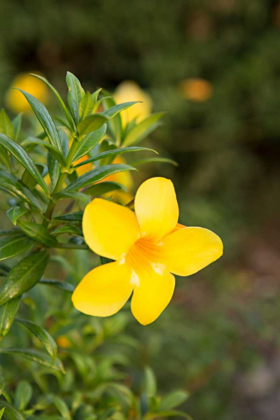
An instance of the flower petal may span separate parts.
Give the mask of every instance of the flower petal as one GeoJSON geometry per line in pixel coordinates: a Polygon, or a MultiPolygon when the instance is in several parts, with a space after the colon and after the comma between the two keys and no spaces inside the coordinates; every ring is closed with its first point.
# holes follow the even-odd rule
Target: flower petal
{"type": "Polygon", "coordinates": [[[86,206],[83,218],[83,231],[86,243],[96,254],[115,260],[122,258],[123,254],[126,254],[130,248],[136,241],[140,235],[138,223],[134,213],[130,210],[122,206],[103,199],[94,199],[91,203],[86,206]]]}
{"type": "Polygon", "coordinates": [[[179,213],[175,190],[172,182],[165,178],[157,177],[146,180],[138,189],[135,199],[135,211],[140,227],[143,236],[153,240],[158,240],[169,233],[170,234],[177,224],[179,213]]]}
{"type": "Polygon", "coordinates": [[[175,286],[175,280],[174,276],[160,266],[155,265],[147,263],[142,266],[141,271],[133,272],[132,280],[135,276],[137,280],[133,282],[135,284],[134,291],[131,303],[131,309],[134,316],[143,326],[151,323],[157,319],[169,303],[173,294],[175,286]]]}
{"type": "Polygon", "coordinates": [[[223,245],[221,239],[213,232],[207,229],[196,227],[187,227],[177,230],[164,238],[163,237],[161,248],[161,260],[172,273],[181,276],[188,276],[197,272],[218,259],[223,254],[223,245]]]}
{"type": "Polygon", "coordinates": [[[81,281],[75,290],[72,296],[73,303],[76,309],[88,315],[103,317],[113,315],[121,309],[129,298],[132,292],[133,287],[130,283],[131,273],[131,269],[128,265],[117,262],[113,262],[98,267],[89,272],[81,281]]]}

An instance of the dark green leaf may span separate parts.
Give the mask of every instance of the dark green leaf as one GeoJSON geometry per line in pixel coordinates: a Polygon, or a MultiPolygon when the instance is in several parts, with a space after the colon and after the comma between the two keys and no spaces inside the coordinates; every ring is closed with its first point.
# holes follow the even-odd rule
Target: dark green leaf
{"type": "MultiPolygon", "coordinates": [[[[0,365],[0,394],[1,396],[3,392],[5,387],[5,383],[4,378],[2,373],[2,369],[0,365]]],[[[1,420],[2,416],[0,412],[0,420],[1,420]]],[[[1,412],[3,410],[2,408],[1,412]]]]}
{"type": "Polygon", "coordinates": [[[84,90],[82,87],[80,82],[76,76],[69,72],[68,71],[66,77],[66,81],[68,88],[68,92],[67,99],[70,110],[76,124],[78,124],[79,120],[79,108],[80,102],[83,97],[85,94],[84,90]]]}
{"type": "Polygon", "coordinates": [[[93,112],[94,106],[94,101],[92,98],[91,94],[88,92],[86,92],[86,93],[83,97],[80,102],[79,109],[79,111],[80,119],[86,118],[85,117],[93,112]]]}
{"type": "Polygon", "coordinates": [[[38,363],[44,366],[61,372],[64,373],[64,369],[62,364],[60,360],[56,358],[54,361],[51,358],[51,357],[39,351],[31,349],[11,348],[2,348],[4,349],[0,349],[0,353],[4,354],[17,355],[23,357],[28,360],[38,363]]]}
{"type": "Polygon", "coordinates": [[[6,420],[25,420],[25,417],[9,403],[3,400],[0,400],[0,408],[5,408],[3,419],[6,420]]]}
{"type": "Polygon", "coordinates": [[[2,305],[8,301],[17,297],[21,295],[28,290],[32,288],[35,284],[39,282],[45,270],[48,263],[49,255],[48,251],[40,251],[28,256],[19,262],[10,272],[6,280],[2,286],[0,290],[0,305],[2,305]]]}
{"type": "Polygon", "coordinates": [[[86,187],[95,183],[107,177],[108,176],[119,172],[135,170],[136,169],[128,165],[122,164],[114,164],[110,165],[105,165],[88,172],[80,177],[65,188],[64,192],[74,191],[86,187]]]}
{"type": "Polygon", "coordinates": [[[24,252],[30,249],[34,244],[35,243],[24,235],[20,234],[16,234],[18,235],[7,236],[0,239],[0,261],[2,261],[11,258],[24,252]]]}
{"type": "Polygon", "coordinates": [[[17,386],[15,394],[15,399],[14,403],[16,408],[21,411],[23,411],[28,405],[31,399],[32,395],[32,388],[28,381],[20,381],[17,386]]]}
{"type": "Polygon", "coordinates": [[[45,227],[36,223],[32,222],[28,222],[19,220],[18,225],[26,235],[35,241],[36,241],[48,247],[51,247],[56,245],[56,241],[55,239],[45,227]]]}
{"type": "Polygon", "coordinates": [[[97,113],[86,116],[81,122],[80,121],[77,127],[79,135],[80,136],[87,134],[99,129],[100,128],[107,122],[108,122],[109,118],[101,114],[97,113]]]}
{"type": "Polygon", "coordinates": [[[41,76],[36,74],[30,74],[33,76],[39,79],[47,85],[54,94],[58,100],[63,110],[68,122],[69,123],[71,128],[74,129],[73,125],[73,121],[71,116],[65,104],[57,90],[54,87],[54,86],[49,83],[48,80],[41,76]]]}
{"type": "Polygon", "coordinates": [[[59,220],[68,221],[75,221],[82,222],[83,214],[83,212],[81,211],[77,211],[77,212],[65,214],[65,215],[58,216],[53,219],[59,220]]]}
{"type": "Polygon", "coordinates": [[[123,141],[123,146],[129,146],[137,143],[141,141],[145,138],[152,132],[160,125],[159,120],[166,114],[162,112],[160,113],[156,113],[151,115],[142,121],[133,128],[126,136],[123,141]]]}
{"type": "Polygon", "coordinates": [[[56,358],[57,354],[57,347],[56,343],[49,333],[43,328],[28,320],[20,319],[17,318],[16,321],[21,324],[25,326],[27,328],[40,340],[53,360],[56,358]]]}
{"type": "Polygon", "coordinates": [[[8,302],[1,306],[0,307],[0,340],[7,335],[13,323],[19,308],[20,304],[21,297],[18,297],[8,302]]]}
{"type": "Polygon", "coordinates": [[[83,237],[83,234],[81,228],[75,225],[66,225],[58,228],[53,231],[52,234],[57,236],[63,234],[69,234],[83,237]]]}
{"type": "Polygon", "coordinates": [[[5,277],[8,275],[10,271],[10,267],[3,263],[0,263],[0,276],[5,277]]]}
{"type": "Polygon", "coordinates": [[[161,411],[168,411],[182,404],[189,396],[190,395],[186,392],[181,390],[178,390],[164,396],[160,402],[158,410],[161,411]]]}
{"type": "Polygon", "coordinates": [[[102,112],[102,115],[104,115],[110,118],[110,119],[113,118],[121,112],[137,103],[139,103],[139,101],[134,101],[132,102],[126,102],[121,104],[115,105],[109,108],[102,112]]]}
{"type": "Polygon", "coordinates": [[[21,129],[22,121],[22,113],[19,113],[12,121],[12,123],[14,128],[15,136],[14,134],[14,139],[17,143],[18,142],[21,129]]]}
{"type": "Polygon", "coordinates": [[[100,160],[109,157],[114,158],[119,155],[126,153],[136,152],[141,151],[148,151],[156,153],[153,149],[151,149],[143,147],[128,147],[124,148],[119,148],[103,152],[84,161],[74,166],[76,168],[84,165],[88,163],[100,160]]]}
{"type": "Polygon", "coordinates": [[[28,138],[24,140],[21,144],[23,145],[21,146],[26,146],[30,145],[41,146],[47,149],[52,156],[62,165],[65,166],[66,164],[64,156],[62,152],[60,151],[55,147],[49,143],[45,141],[38,139],[34,137],[28,137],[28,138]]]}
{"type": "Polygon", "coordinates": [[[25,97],[29,103],[48,138],[51,144],[59,150],[62,151],[60,139],[55,125],[49,113],[44,105],[37,99],[32,95],[18,88],[25,97]]]}
{"type": "Polygon", "coordinates": [[[40,284],[43,284],[55,287],[61,290],[73,293],[73,292],[75,288],[69,283],[56,280],[52,279],[46,279],[44,278],[40,280],[40,284]]]}
{"type": "Polygon", "coordinates": [[[0,134],[0,144],[8,150],[22,165],[33,177],[44,190],[48,193],[48,189],[43,178],[42,177],[36,166],[32,160],[23,148],[18,144],[14,142],[14,141],[3,134],[0,134]]]}
{"type": "Polygon", "coordinates": [[[175,166],[178,166],[177,162],[171,159],[158,157],[154,157],[150,158],[146,158],[135,161],[132,162],[131,165],[136,166],[149,163],[166,163],[171,164],[175,166]]]}
{"type": "Polygon", "coordinates": [[[77,201],[81,201],[83,203],[87,204],[90,202],[90,198],[85,194],[81,192],[73,191],[69,192],[64,192],[57,194],[54,195],[54,198],[59,199],[67,198],[71,198],[77,201]]]}
{"type": "Polygon", "coordinates": [[[107,125],[108,124],[104,124],[101,128],[85,136],[79,143],[79,145],[75,155],[73,159],[73,163],[74,162],[90,152],[102,139],[106,133],[107,125]]]}
{"type": "Polygon", "coordinates": [[[97,197],[115,190],[122,190],[127,191],[127,188],[121,184],[115,182],[109,181],[104,181],[91,186],[84,191],[84,193],[97,197]]]}
{"type": "Polygon", "coordinates": [[[29,212],[29,211],[26,207],[20,206],[16,206],[11,208],[6,212],[6,215],[15,226],[17,223],[17,219],[22,216],[29,212]]]}
{"type": "MultiPolygon", "coordinates": [[[[30,175],[29,171],[25,170],[22,176],[22,181],[30,190],[34,190],[35,186],[37,185],[37,181],[30,175]]],[[[42,177],[45,170],[45,166],[41,164],[36,164],[36,166],[42,177]]]]}
{"type": "MultiPolygon", "coordinates": [[[[115,141],[119,146],[120,142],[122,134],[122,123],[121,118],[119,113],[115,117],[110,120],[108,124],[110,131],[111,131],[115,141]]],[[[102,89],[102,93],[103,97],[108,97],[102,101],[105,111],[106,111],[115,106],[116,106],[116,104],[115,100],[111,97],[110,97],[108,92],[102,89]]]]}
{"type": "Polygon", "coordinates": [[[0,112],[0,133],[2,133],[11,138],[12,139],[14,139],[14,136],[15,134],[13,125],[10,119],[6,113],[4,109],[3,108],[0,112]]]}

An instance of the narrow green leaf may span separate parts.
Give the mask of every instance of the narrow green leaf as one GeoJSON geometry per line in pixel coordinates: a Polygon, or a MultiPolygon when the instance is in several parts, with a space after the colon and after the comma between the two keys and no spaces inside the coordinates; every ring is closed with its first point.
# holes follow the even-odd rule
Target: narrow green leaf
{"type": "Polygon", "coordinates": [[[139,103],[139,101],[134,101],[132,102],[126,102],[121,104],[115,105],[109,108],[102,112],[102,115],[104,115],[110,118],[110,119],[113,118],[121,112],[137,103],[139,103]]]}
{"type": "Polygon", "coordinates": [[[58,220],[69,221],[69,222],[73,221],[82,222],[83,214],[83,212],[82,211],[78,211],[76,212],[70,213],[63,215],[55,217],[54,219],[58,220]]]}
{"type": "Polygon", "coordinates": [[[98,98],[99,95],[102,89],[103,88],[101,88],[97,89],[95,92],[91,93],[93,94],[91,95],[94,102],[95,103],[97,102],[98,98]]]}
{"type": "Polygon", "coordinates": [[[0,261],[2,261],[11,258],[24,252],[30,249],[34,244],[35,243],[24,235],[20,234],[16,234],[18,235],[8,236],[4,237],[0,239],[0,261]]]}
{"type": "Polygon", "coordinates": [[[107,124],[104,124],[101,128],[85,136],[79,143],[79,145],[75,155],[73,159],[73,163],[74,162],[90,152],[97,144],[101,141],[105,134],[107,129],[107,124]]]}
{"type": "Polygon", "coordinates": [[[115,182],[109,181],[105,181],[93,185],[85,190],[84,189],[84,193],[97,197],[110,192],[117,190],[122,190],[127,191],[127,188],[121,184],[115,182]]]}
{"type": "Polygon", "coordinates": [[[25,417],[9,403],[3,400],[0,400],[0,408],[4,408],[5,409],[3,418],[5,419],[3,420],[25,420],[25,417]]]}
{"type": "Polygon", "coordinates": [[[136,169],[128,165],[122,164],[113,164],[111,165],[105,165],[101,167],[95,169],[84,174],[67,186],[64,190],[64,192],[75,191],[93,184],[107,177],[108,176],[119,172],[135,170],[136,169]]]}
{"type": "Polygon", "coordinates": [[[2,286],[0,290],[0,305],[4,304],[10,300],[15,298],[21,295],[28,290],[32,288],[35,284],[39,282],[45,270],[48,263],[49,257],[49,253],[46,251],[40,251],[28,256],[19,262],[10,272],[6,280],[2,286]]]}
{"type": "MultiPolygon", "coordinates": [[[[25,170],[22,176],[21,182],[22,181],[30,190],[34,190],[35,186],[37,185],[37,181],[30,175],[29,171],[25,170]]],[[[45,166],[41,164],[36,164],[36,166],[42,177],[45,170],[45,166]]]]}
{"type": "Polygon", "coordinates": [[[41,146],[47,149],[50,154],[62,165],[65,166],[66,162],[63,153],[60,151],[55,147],[49,143],[46,142],[42,140],[38,139],[34,137],[29,137],[24,140],[23,140],[21,144],[23,147],[26,146],[30,145],[41,146]]]}
{"type": "Polygon", "coordinates": [[[146,158],[138,160],[132,162],[131,165],[136,166],[143,165],[141,164],[156,163],[166,163],[171,164],[175,166],[178,166],[178,163],[172,159],[159,157],[154,157],[150,158],[146,158]]]}
{"type": "Polygon", "coordinates": [[[24,201],[25,201],[33,207],[35,207],[40,210],[42,210],[42,207],[40,203],[36,197],[33,192],[26,187],[23,183],[14,176],[8,172],[0,169],[0,186],[12,194],[17,196],[20,198],[24,201]]]}
{"type": "Polygon", "coordinates": [[[18,142],[21,129],[22,121],[22,113],[18,114],[12,121],[12,122],[14,130],[14,139],[17,143],[18,142]]]}
{"type": "Polygon", "coordinates": [[[57,347],[56,343],[50,334],[43,328],[32,322],[31,321],[17,318],[16,321],[17,322],[23,325],[27,328],[40,340],[53,360],[56,358],[57,354],[57,347]]]}
{"type": "Polygon", "coordinates": [[[178,390],[168,394],[161,399],[158,410],[161,411],[168,411],[180,405],[184,402],[186,401],[189,396],[190,395],[186,392],[182,390],[178,390]]]}
{"type": "Polygon", "coordinates": [[[53,191],[58,181],[58,180],[60,173],[60,165],[58,161],[49,153],[47,157],[48,170],[52,185],[52,191],[53,191]]]}
{"type": "Polygon", "coordinates": [[[32,76],[37,78],[39,79],[47,85],[54,94],[58,100],[67,119],[68,123],[69,123],[71,128],[74,129],[73,120],[65,104],[57,90],[54,87],[48,80],[41,76],[36,74],[31,74],[32,76]]]}
{"type": "MultiPolygon", "coordinates": [[[[0,367],[0,394],[1,396],[3,392],[5,387],[5,381],[3,375],[1,365],[0,367]]],[[[0,420],[1,420],[1,419],[3,415],[3,410],[5,409],[1,409],[0,414],[0,420]]]]}
{"type": "Polygon", "coordinates": [[[69,234],[83,237],[83,233],[81,228],[75,225],[65,225],[60,227],[59,227],[52,232],[52,234],[57,236],[63,234],[69,234]]]}
{"type": "Polygon", "coordinates": [[[20,411],[21,411],[25,410],[29,403],[31,399],[32,395],[32,388],[28,381],[20,381],[17,386],[15,394],[15,398],[14,403],[16,408],[20,411]]]}
{"type": "Polygon", "coordinates": [[[3,134],[0,134],[0,144],[8,150],[22,165],[33,177],[44,190],[48,193],[48,189],[46,184],[40,173],[37,168],[33,161],[23,148],[18,144],[8,137],[3,134]]]}
{"type": "Polygon", "coordinates": [[[148,420],[159,419],[163,417],[180,417],[184,418],[188,420],[193,420],[192,417],[185,413],[181,411],[177,411],[172,410],[172,411],[161,412],[155,413],[149,413],[145,416],[145,420],[148,420]]]}
{"type": "Polygon", "coordinates": [[[82,121],[79,122],[77,127],[79,135],[80,136],[87,134],[99,129],[100,128],[107,122],[108,122],[109,118],[104,115],[97,113],[86,116],[82,121]]]}
{"type": "MultiPolygon", "coordinates": [[[[111,132],[116,143],[117,144],[119,145],[120,143],[121,138],[122,134],[122,123],[120,115],[121,114],[117,114],[116,116],[109,121],[108,125],[111,132]]],[[[108,92],[103,89],[102,92],[103,99],[104,99],[102,103],[105,111],[106,111],[115,106],[116,106],[116,104],[115,100],[111,97],[110,96],[108,92]],[[104,97],[108,97],[105,100],[104,97]]]]}
{"type": "Polygon", "coordinates": [[[123,146],[129,146],[138,143],[148,136],[151,133],[160,125],[159,120],[166,114],[163,112],[159,113],[156,113],[149,116],[134,127],[126,136],[123,141],[123,146]]]}
{"type": "Polygon", "coordinates": [[[0,263],[0,275],[1,277],[5,277],[9,274],[10,270],[10,267],[3,263],[0,263]]]}
{"type": "Polygon", "coordinates": [[[20,304],[21,297],[18,297],[8,302],[1,306],[0,307],[0,341],[7,335],[13,323],[19,308],[20,304]]]}
{"type": "Polygon", "coordinates": [[[58,194],[55,194],[54,196],[57,200],[65,198],[71,198],[77,201],[81,201],[83,203],[87,204],[91,201],[87,194],[81,193],[83,192],[72,191],[70,192],[62,192],[58,194]]]}
{"type": "Polygon", "coordinates": [[[13,125],[10,119],[6,113],[4,109],[3,108],[0,112],[0,133],[2,133],[11,138],[12,139],[14,139],[15,134],[13,125]]]}
{"type": "Polygon", "coordinates": [[[70,110],[76,124],[78,124],[79,120],[79,108],[80,102],[83,97],[85,94],[84,90],[82,87],[80,82],[76,76],[69,72],[67,72],[66,79],[66,83],[68,87],[68,92],[67,99],[70,110]]]}
{"type": "Polygon", "coordinates": [[[46,134],[51,144],[59,150],[62,151],[59,135],[55,125],[49,113],[44,105],[36,98],[32,95],[20,89],[17,89],[23,94],[30,105],[37,118],[46,134]]]}
{"type": "Polygon", "coordinates": [[[29,211],[26,207],[20,206],[16,206],[11,208],[6,212],[6,215],[15,226],[17,223],[17,219],[22,216],[29,212],[29,211]]]}
{"type": "Polygon", "coordinates": [[[86,92],[86,93],[81,100],[79,106],[79,113],[80,119],[82,119],[93,112],[94,106],[94,100],[93,100],[91,95],[90,92],[86,92]]]}
{"type": "Polygon", "coordinates": [[[71,415],[67,405],[66,404],[60,397],[54,396],[54,404],[59,412],[63,418],[67,420],[71,420],[71,415]]]}
{"type": "Polygon", "coordinates": [[[156,395],[157,390],[157,386],[156,379],[154,373],[150,367],[146,367],[145,369],[144,382],[144,386],[146,394],[150,397],[152,397],[156,395]]]}
{"type": "MultiPolygon", "coordinates": [[[[40,364],[48,368],[54,369],[55,370],[60,371],[63,373],[65,372],[62,364],[60,360],[56,358],[54,361],[51,358],[51,357],[42,352],[35,350],[31,349],[11,348],[2,348],[4,349],[0,349],[0,353],[5,354],[13,355],[17,355],[22,357],[33,362],[39,363],[40,364]]],[[[0,405],[0,407],[2,402],[1,400],[0,405]]]]}
{"type": "Polygon", "coordinates": [[[64,281],[60,281],[52,279],[48,279],[42,278],[39,283],[54,287],[60,289],[60,290],[72,293],[76,289],[71,284],[64,281]]]}
{"type": "Polygon", "coordinates": [[[127,147],[125,148],[119,148],[107,151],[100,153],[95,156],[91,157],[88,159],[75,165],[74,167],[76,168],[84,165],[88,163],[93,162],[109,157],[114,158],[119,155],[126,153],[136,152],[141,151],[148,151],[156,153],[158,153],[152,149],[147,148],[143,147],[127,147]]]}
{"type": "Polygon", "coordinates": [[[32,222],[28,222],[19,220],[18,225],[26,235],[35,241],[36,241],[48,247],[51,247],[56,245],[56,241],[55,239],[45,227],[36,223],[32,222]]]}

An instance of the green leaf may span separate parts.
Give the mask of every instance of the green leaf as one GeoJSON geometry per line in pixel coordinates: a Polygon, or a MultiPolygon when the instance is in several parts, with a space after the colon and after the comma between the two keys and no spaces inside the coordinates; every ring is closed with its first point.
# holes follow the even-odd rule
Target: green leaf
{"type": "Polygon", "coordinates": [[[146,158],[138,160],[132,162],[131,165],[136,166],[149,163],[166,163],[171,164],[175,166],[178,166],[178,163],[172,159],[159,157],[154,157],[150,158],[146,158]]]}
{"type": "Polygon", "coordinates": [[[109,108],[102,112],[102,115],[104,115],[110,118],[110,119],[113,118],[121,112],[137,103],[139,103],[139,101],[134,101],[132,102],[126,102],[121,104],[115,105],[109,108]]]}
{"type": "Polygon", "coordinates": [[[33,110],[36,116],[47,136],[51,144],[59,150],[62,151],[62,148],[58,132],[54,123],[49,113],[44,105],[37,99],[32,95],[20,89],[17,89],[23,94],[33,110]]]}
{"type": "Polygon", "coordinates": [[[5,411],[5,407],[3,407],[0,411],[0,420],[1,420],[5,411]]]}
{"type": "Polygon", "coordinates": [[[77,201],[81,201],[82,203],[89,204],[90,200],[89,196],[81,192],[73,191],[70,192],[63,192],[54,195],[54,198],[59,199],[67,198],[71,198],[77,201]]]}
{"type": "Polygon", "coordinates": [[[145,391],[148,396],[148,397],[152,397],[156,395],[157,387],[156,379],[154,374],[151,368],[147,367],[145,368],[144,381],[144,387],[145,391]]]}
{"type": "Polygon", "coordinates": [[[79,108],[81,99],[84,97],[85,93],[83,88],[82,87],[80,82],[76,76],[69,72],[68,71],[66,77],[66,81],[68,88],[68,92],[67,99],[70,110],[76,124],[78,124],[79,120],[79,108]]]}
{"type": "Polygon", "coordinates": [[[158,153],[152,149],[147,148],[143,147],[128,147],[126,148],[119,148],[103,152],[84,161],[74,166],[74,168],[76,168],[84,165],[88,163],[93,162],[109,157],[113,158],[119,155],[126,153],[142,151],[148,151],[156,153],[158,153]]]}
{"type": "Polygon", "coordinates": [[[100,128],[107,122],[108,122],[109,118],[99,113],[95,113],[87,116],[81,121],[79,122],[77,127],[79,135],[80,136],[87,134],[99,129],[100,128]]]}
{"type": "Polygon", "coordinates": [[[26,207],[20,206],[16,206],[11,208],[6,212],[6,215],[15,226],[17,223],[17,219],[22,216],[29,212],[29,211],[26,207]]]}
{"type": "Polygon", "coordinates": [[[79,106],[79,113],[80,119],[82,119],[93,112],[94,108],[94,101],[90,93],[91,92],[86,92],[86,93],[81,100],[79,106]]]}
{"type": "Polygon", "coordinates": [[[0,144],[8,150],[22,165],[31,175],[44,190],[48,193],[48,189],[46,184],[40,173],[37,168],[33,161],[22,147],[11,139],[4,135],[5,134],[0,134],[0,144]]]}
{"type": "Polygon", "coordinates": [[[18,114],[12,121],[12,122],[14,130],[14,137],[13,137],[16,142],[18,142],[21,129],[22,121],[22,113],[18,114]]]}
{"type": "MultiPolygon", "coordinates": [[[[30,190],[34,190],[35,186],[37,185],[37,181],[33,178],[27,170],[25,170],[22,176],[22,181],[30,190]]],[[[40,173],[43,174],[45,169],[45,166],[41,164],[36,164],[36,166],[40,173]]]]}
{"type": "Polygon", "coordinates": [[[0,307],[0,341],[7,335],[13,323],[19,308],[20,304],[21,297],[18,297],[6,303],[0,307]]]}
{"type": "Polygon", "coordinates": [[[193,420],[192,417],[185,413],[181,411],[177,411],[172,410],[174,411],[161,412],[159,413],[150,413],[145,416],[145,420],[159,419],[162,417],[182,417],[188,420],[193,420]]]}
{"type": "Polygon", "coordinates": [[[64,215],[58,216],[57,215],[54,219],[58,220],[69,221],[69,222],[73,221],[82,222],[83,214],[83,212],[81,211],[76,211],[78,212],[69,213],[64,215]]]}
{"type": "Polygon", "coordinates": [[[43,328],[32,322],[31,321],[17,318],[16,321],[19,323],[23,325],[27,328],[40,340],[53,360],[56,358],[57,354],[57,347],[56,343],[50,334],[43,328]]]}
{"type": "Polygon", "coordinates": [[[13,348],[2,348],[1,350],[0,348],[0,353],[4,354],[17,355],[22,357],[33,362],[39,363],[40,364],[48,368],[54,369],[55,370],[60,371],[63,373],[65,372],[62,364],[60,360],[56,358],[54,361],[51,358],[51,357],[42,352],[35,350],[31,349],[13,348]]]}
{"type": "Polygon", "coordinates": [[[85,136],[79,143],[78,149],[77,150],[73,159],[73,163],[74,162],[90,152],[97,144],[101,141],[105,134],[107,129],[107,124],[104,124],[101,128],[85,136]]]}
{"type": "Polygon", "coordinates": [[[54,87],[48,80],[41,76],[36,74],[31,74],[32,76],[37,78],[39,79],[47,85],[54,94],[58,100],[61,106],[69,124],[70,124],[71,129],[74,130],[74,127],[72,118],[65,104],[57,90],[54,87]]]}
{"type": "Polygon", "coordinates": [[[42,278],[39,283],[47,285],[60,289],[60,290],[72,293],[76,289],[71,284],[64,281],[60,281],[52,279],[48,279],[42,278]]]}
{"type": "Polygon", "coordinates": [[[122,190],[127,191],[127,188],[121,184],[115,182],[109,181],[104,181],[91,186],[84,191],[84,193],[97,197],[110,192],[117,190],[122,190]]]}
{"type": "Polygon", "coordinates": [[[4,304],[8,301],[17,297],[21,295],[28,290],[35,286],[35,284],[39,282],[47,266],[49,258],[49,254],[46,250],[44,251],[40,251],[28,256],[19,262],[10,272],[6,280],[2,286],[0,290],[0,305],[4,304]]]}
{"type": "Polygon", "coordinates": [[[62,399],[56,396],[54,396],[54,404],[59,412],[63,418],[67,420],[71,420],[71,415],[67,405],[66,404],[62,399]]]}
{"type": "Polygon", "coordinates": [[[0,133],[2,133],[11,138],[14,139],[15,134],[13,125],[10,119],[6,113],[4,109],[3,108],[0,112],[0,133]]]}
{"type": "Polygon", "coordinates": [[[95,92],[91,93],[93,94],[91,95],[94,102],[95,103],[97,102],[98,98],[99,95],[102,89],[103,88],[101,88],[97,89],[95,92]]]}
{"type": "MultiPolygon", "coordinates": [[[[5,387],[5,383],[4,378],[2,373],[2,369],[0,365],[0,394],[1,396],[3,392],[5,387]]],[[[3,408],[0,412],[0,420],[1,420],[3,414],[3,410],[4,410],[3,408]]]]}
{"type": "Polygon", "coordinates": [[[182,404],[189,396],[190,395],[186,392],[181,390],[180,390],[170,393],[162,398],[158,409],[160,411],[168,411],[182,404]]]}
{"type": "Polygon", "coordinates": [[[4,170],[0,170],[0,184],[4,189],[17,196],[28,203],[29,204],[33,207],[35,207],[40,210],[42,210],[42,207],[40,203],[34,194],[19,180],[14,176],[8,172],[4,170]]]}
{"type": "MultiPolygon", "coordinates": [[[[113,135],[115,141],[119,146],[121,138],[122,134],[122,123],[121,119],[120,114],[118,114],[113,118],[112,118],[108,124],[109,128],[113,135]]],[[[115,100],[111,97],[110,97],[108,92],[103,89],[102,91],[103,99],[104,99],[102,103],[105,110],[106,111],[115,106],[116,106],[116,104],[115,100]],[[104,96],[106,97],[108,98],[104,98],[104,96]]]]}
{"type": "Polygon", "coordinates": [[[20,234],[16,234],[18,235],[8,236],[4,237],[0,239],[0,261],[2,261],[11,258],[24,252],[30,249],[34,244],[35,243],[24,235],[20,234]]]}
{"type": "Polygon", "coordinates": [[[5,409],[4,414],[3,418],[5,419],[3,420],[25,420],[25,417],[9,403],[3,400],[0,400],[0,407],[6,408],[5,409]]]}
{"type": "Polygon", "coordinates": [[[10,271],[10,267],[3,263],[0,263],[0,276],[5,277],[8,275],[10,271]]]}
{"type": "Polygon", "coordinates": [[[60,151],[55,147],[49,143],[45,141],[33,137],[29,137],[23,141],[21,142],[22,146],[28,146],[30,145],[41,146],[47,149],[50,154],[63,166],[65,167],[66,163],[63,153],[60,151]]]}
{"type": "Polygon", "coordinates": [[[31,399],[32,395],[32,388],[28,381],[20,381],[17,386],[15,394],[15,398],[14,403],[16,408],[20,411],[21,411],[25,410],[29,403],[31,399]]]}
{"type": "Polygon", "coordinates": [[[66,192],[77,190],[86,187],[95,183],[107,177],[108,176],[119,172],[135,170],[136,169],[128,165],[122,164],[114,164],[110,165],[105,165],[101,167],[95,169],[84,174],[67,186],[63,191],[66,192]]]}
{"type": "Polygon", "coordinates": [[[123,146],[130,146],[130,145],[138,143],[148,136],[151,133],[160,125],[159,120],[166,114],[163,112],[159,113],[156,113],[149,116],[134,127],[126,136],[123,141],[123,146]]]}
{"type": "Polygon", "coordinates": [[[65,225],[55,229],[52,233],[52,234],[57,236],[63,234],[69,234],[83,237],[83,233],[81,228],[75,225],[65,225]]]}
{"type": "Polygon", "coordinates": [[[32,222],[27,222],[19,220],[18,225],[26,235],[35,241],[36,241],[48,247],[51,247],[56,245],[56,240],[45,227],[36,223],[32,222]]]}

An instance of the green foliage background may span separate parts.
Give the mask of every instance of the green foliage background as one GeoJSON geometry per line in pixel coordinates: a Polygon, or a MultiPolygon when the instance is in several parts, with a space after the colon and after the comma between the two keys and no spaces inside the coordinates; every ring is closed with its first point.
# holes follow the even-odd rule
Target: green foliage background
{"type": "MultiPolygon", "coordinates": [[[[274,366],[279,358],[277,322],[279,310],[278,271],[279,238],[276,233],[279,226],[279,202],[280,68],[279,3],[271,0],[246,1],[242,0],[142,1],[114,0],[102,1],[10,1],[1,3],[0,29],[0,101],[13,78],[18,72],[40,70],[63,94],[66,69],[75,73],[91,91],[100,86],[112,91],[124,79],[135,80],[152,95],[155,111],[169,111],[164,124],[145,143],[179,162],[179,167],[151,166],[134,178],[138,185],[143,178],[157,174],[171,177],[175,182],[179,198],[182,223],[207,227],[218,233],[225,243],[225,257],[193,278],[179,279],[173,303],[156,323],[146,329],[138,326],[127,313],[124,332],[141,343],[131,359],[130,374],[137,380],[144,366],[150,365],[156,373],[160,392],[168,392],[176,388],[185,388],[191,395],[184,407],[196,420],[209,419],[233,420],[239,418],[271,420],[277,411],[276,394],[277,375],[274,366]],[[201,77],[211,81],[214,89],[213,97],[205,103],[194,103],[183,98],[177,88],[181,80],[190,77],[201,77]],[[262,387],[264,375],[269,375],[271,386],[262,387]]],[[[59,299],[54,303],[52,294],[48,311],[62,307],[59,299]]],[[[67,272],[62,270],[57,277],[65,278],[67,272]]],[[[20,334],[16,328],[13,335],[20,334]]],[[[11,389],[16,388],[12,380],[11,389]]]]}

